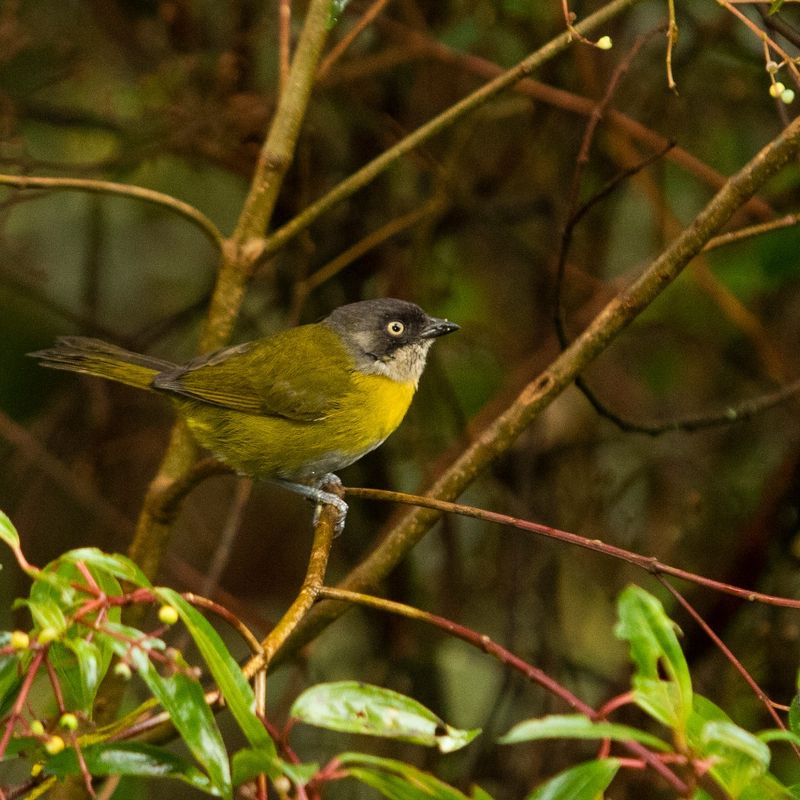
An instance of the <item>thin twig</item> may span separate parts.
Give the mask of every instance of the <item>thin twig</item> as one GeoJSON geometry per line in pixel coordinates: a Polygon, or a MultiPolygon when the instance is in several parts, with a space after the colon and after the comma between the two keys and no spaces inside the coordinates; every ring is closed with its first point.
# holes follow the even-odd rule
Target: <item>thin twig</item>
{"type": "Polygon", "coordinates": [[[542,524],[487,510],[434,498],[384,490],[358,487],[346,487],[345,495],[390,502],[396,502],[440,512],[453,513],[522,530],[589,550],[629,563],[653,575],[667,575],[751,602],[759,602],[770,605],[800,609],[800,600],[767,594],[739,587],[667,564],[655,557],[647,556],[607,543],[595,538],[590,538],[542,524]]]}
{"type": "Polygon", "coordinates": [[[380,13],[390,0],[375,0],[348,32],[331,50],[328,54],[321,62],[317,72],[317,79],[322,80],[329,71],[332,66],[350,46],[353,42],[360,34],[380,13]]]}
{"type": "Polygon", "coordinates": [[[233,628],[235,629],[246,642],[252,653],[256,654],[260,651],[261,647],[258,639],[243,622],[226,607],[215,602],[206,597],[190,592],[185,592],[182,595],[187,601],[196,606],[204,608],[211,611],[222,618],[233,628]]]}
{"type": "Polygon", "coordinates": [[[766,222],[741,228],[715,237],[708,241],[702,251],[707,252],[717,248],[739,242],[743,240],[774,231],[797,225],[800,221],[800,214],[787,214],[779,218],[766,222]]]}
{"type": "Polygon", "coordinates": [[[288,82],[290,66],[291,28],[291,0],[280,0],[279,5],[279,93],[283,93],[288,82]]]}
{"type": "MultiPolygon", "coordinates": [[[[507,70],[426,123],[347,178],[330,191],[268,237],[258,258],[262,259],[275,252],[308,227],[320,216],[333,206],[369,183],[403,156],[427,140],[451,126],[465,115],[488,101],[534,71],[568,47],[571,41],[570,33],[566,32],[555,38],[511,68],[507,70]]],[[[575,26],[580,33],[588,32],[618,15],[638,0],[613,0],[575,26]]]]}
{"type": "MultiPolygon", "coordinates": [[[[787,728],[783,720],[777,712],[771,700],[744,666],[689,601],[667,580],[660,576],[656,576],[659,581],[673,596],[690,615],[742,677],[772,718],[778,728],[785,731],[787,728]]],[[[800,759],[800,748],[792,741],[791,746],[796,756],[800,759]]]]}
{"type": "Polygon", "coordinates": [[[356,260],[388,239],[399,234],[415,225],[421,220],[439,213],[446,207],[446,201],[443,196],[437,194],[417,208],[389,221],[351,246],[306,278],[296,283],[293,307],[290,317],[296,318],[300,307],[310,293],[324,283],[328,281],[356,260]]]}
{"type": "Polygon", "coordinates": [[[35,177],[16,175],[0,174],[0,184],[24,190],[29,189],[60,190],[89,192],[126,197],[152,203],[171,210],[192,222],[210,239],[219,252],[223,249],[224,237],[214,223],[195,207],[172,196],[154,190],[128,184],[121,184],[103,180],[57,177],[35,177]]]}

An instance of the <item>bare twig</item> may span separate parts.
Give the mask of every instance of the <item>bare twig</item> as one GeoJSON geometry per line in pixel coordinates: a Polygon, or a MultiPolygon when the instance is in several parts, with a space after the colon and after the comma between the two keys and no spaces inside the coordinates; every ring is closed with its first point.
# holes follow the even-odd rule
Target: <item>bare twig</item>
{"type": "Polygon", "coordinates": [[[380,13],[390,0],[374,0],[373,4],[368,8],[356,23],[348,32],[331,50],[321,62],[317,72],[317,79],[322,80],[327,74],[332,66],[350,46],[360,34],[380,13]]]}
{"type": "Polygon", "coordinates": [[[496,512],[425,496],[376,489],[347,487],[346,495],[399,503],[442,512],[453,513],[519,529],[599,553],[634,565],[653,575],[667,575],[751,602],[759,602],[769,605],[800,609],[800,600],[745,589],[667,564],[654,557],[642,555],[608,543],[596,538],[589,538],[570,532],[496,512]]]}
{"type": "MultiPolygon", "coordinates": [[[[555,38],[510,69],[505,71],[410,134],[343,181],[330,191],[268,237],[258,258],[263,258],[275,252],[305,229],[330,208],[366,185],[396,162],[400,158],[430,138],[446,129],[467,114],[524,78],[569,46],[572,37],[566,32],[555,38]]],[[[637,0],[613,0],[574,27],[581,33],[588,32],[610,20],[637,0]]]]}
{"type": "Polygon", "coordinates": [[[195,207],[172,196],[153,190],[128,184],[120,184],[104,180],[52,177],[33,177],[17,175],[0,174],[0,184],[20,189],[35,189],[79,191],[121,196],[152,203],[173,211],[194,223],[212,242],[217,250],[222,250],[224,238],[214,223],[195,207]]]}
{"type": "MultiPolygon", "coordinates": [[[[778,728],[782,730],[787,730],[785,723],[776,710],[773,703],[740,661],[708,624],[694,607],[670,582],[661,576],[656,576],[660,582],[690,615],[723,654],[745,681],[758,699],[766,709],[778,728]]],[[[791,746],[796,756],[800,759],[800,748],[792,741],[791,746]]]]}

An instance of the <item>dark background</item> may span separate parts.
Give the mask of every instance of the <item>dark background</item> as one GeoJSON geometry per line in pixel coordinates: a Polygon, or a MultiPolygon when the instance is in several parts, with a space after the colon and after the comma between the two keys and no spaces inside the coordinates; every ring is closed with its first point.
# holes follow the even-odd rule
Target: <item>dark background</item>
{"type": "MultiPolygon", "coordinates": [[[[678,94],[667,90],[663,3],[641,2],[601,30],[615,41],[610,52],[577,43],[532,77],[562,92],[551,102],[524,92],[507,92],[407,156],[363,190],[333,208],[256,273],[234,338],[237,342],[322,316],[343,302],[378,296],[401,296],[462,324],[461,332],[438,343],[408,419],[383,447],[341,474],[345,484],[417,491],[557,354],[555,278],[569,215],[601,188],[672,141],[707,167],[729,175],[776,135],[796,108],[771,99],[761,43],[739,20],[715,3],[678,4],[680,39],[672,59],[678,94]],[[609,106],[644,126],[639,137],[614,118],[597,126],[576,199],[572,187],[589,105],[603,98],[618,66],[641,36],[649,36],[621,78],[609,106]],[[365,236],[433,200],[436,207],[304,296],[298,283],[365,236]]],[[[120,386],[42,370],[23,354],[67,333],[89,334],[177,361],[192,356],[217,265],[217,255],[198,229],[170,211],[133,200],[79,192],[4,191],[0,197],[0,505],[20,530],[28,560],[40,565],[67,549],[85,544],[125,552],[145,488],[163,452],[173,416],[161,399],[120,386]]],[[[155,188],[194,205],[231,233],[276,99],[278,20],[276,2],[74,0],[7,2],[0,9],[0,172],[99,178],[155,188]]],[[[798,596],[800,441],[797,401],[789,401],[742,423],[654,437],[619,430],[572,388],[557,400],[462,500],[597,538],[742,586],[798,596]]],[[[654,423],[692,415],[718,415],[797,376],[800,332],[800,238],[792,227],[703,255],[584,375],[604,404],[629,421],[654,423]]],[[[273,223],[279,226],[376,155],[480,85],[486,62],[507,68],[563,30],[560,2],[396,0],[317,84],[273,223]],[[437,43],[476,60],[450,59],[437,43]]],[[[447,517],[388,580],[388,596],[447,616],[490,635],[597,706],[629,686],[628,654],[613,634],[616,594],[632,579],[658,594],[658,585],[621,563],[476,521],[447,517]]],[[[353,610],[269,683],[276,722],[302,687],[320,679],[353,678],[408,692],[455,725],[484,727],[485,735],[459,755],[438,758],[418,749],[306,731],[293,740],[308,761],[359,746],[414,760],[465,789],[474,780],[499,798],[520,797],[541,779],[592,754],[592,748],[561,742],[498,748],[491,739],[525,717],[566,709],[480,652],[415,623],[353,610]]],[[[647,264],[714,193],[708,177],[675,161],[673,152],[616,184],[574,227],[560,296],[570,337],[647,264]]],[[[254,487],[217,596],[262,634],[281,615],[299,586],[311,542],[310,511],[302,500],[267,486],[254,487]]],[[[788,703],[795,688],[800,622],[797,612],[733,602],[697,588],[683,588],[773,699],[788,703]]],[[[189,496],[159,580],[198,591],[229,515],[236,480],[214,477],[189,496]]],[[[695,625],[677,610],[697,687],[751,730],[769,724],[755,696],[695,625]]],[[[346,532],[335,543],[329,579],[343,576],[378,539],[391,507],[353,499],[346,532]]],[[[762,205],[738,214],[734,228],[796,210],[798,170],[793,164],[765,189],[762,205]]],[[[29,624],[10,602],[28,591],[9,554],[0,552],[2,627],[29,624]]],[[[796,54],[798,11],[787,4],[777,18],[792,29],[779,43],[796,54]]],[[[333,45],[367,7],[353,1],[330,34],[333,45]]],[[[636,779],[621,777],[613,797],[642,797],[636,779]]],[[[796,766],[774,765],[785,780],[798,779],[796,766]]],[[[766,25],[755,9],[739,7],[760,27],[766,25]]],[[[574,4],[580,19],[599,5],[574,4]]],[[[129,785],[116,796],[147,796],[129,785]]]]}

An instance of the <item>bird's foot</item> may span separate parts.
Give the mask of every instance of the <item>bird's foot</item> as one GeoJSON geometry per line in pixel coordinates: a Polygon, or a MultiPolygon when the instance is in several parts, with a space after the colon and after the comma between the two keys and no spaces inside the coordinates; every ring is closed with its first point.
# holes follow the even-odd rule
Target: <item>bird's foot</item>
{"type": "Polygon", "coordinates": [[[341,480],[334,473],[328,473],[315,481],[313,485],[301,484],[283,480],[277,481],[283,486],[307,498],[316,504],[313,520],[314,526],[318,523],[323,505],[330,505],[336,508],[338,516],[334,529],[334,536],[339,536],[344,529],[348,507],[347,503],[334,492],[342,487],[341,480]]]}

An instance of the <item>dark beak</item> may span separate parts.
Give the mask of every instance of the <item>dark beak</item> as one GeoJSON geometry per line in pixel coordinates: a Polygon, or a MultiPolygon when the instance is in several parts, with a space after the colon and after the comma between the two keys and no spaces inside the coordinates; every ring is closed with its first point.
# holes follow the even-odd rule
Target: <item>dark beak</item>
{"type": "Polygon", "coordinates": [[[426,339],[439,337],[459,330],[460,326],[445,319],[429,318],[427,323],[420,333],[420,338],[426,339]]]}

